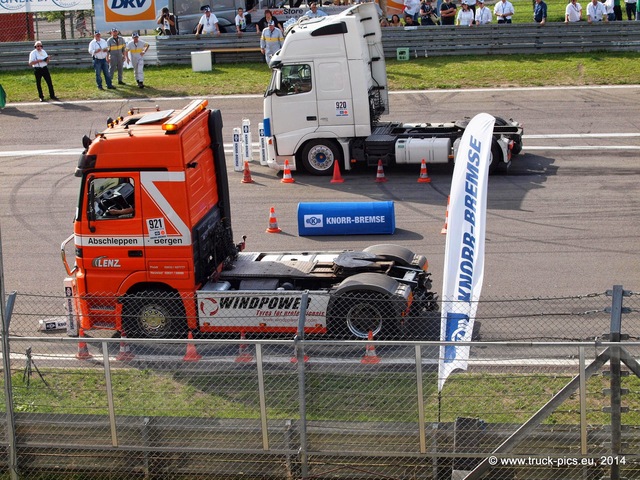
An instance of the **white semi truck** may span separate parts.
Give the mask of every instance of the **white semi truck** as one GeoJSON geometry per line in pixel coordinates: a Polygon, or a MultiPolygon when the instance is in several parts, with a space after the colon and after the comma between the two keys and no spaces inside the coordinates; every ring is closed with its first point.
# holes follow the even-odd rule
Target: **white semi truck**
{"type": "MultiPolygon", "coordinates": [[[[375,3],[362,3],[335,15],[301,20],[287,32],[283,46],[272,58],[270,65],[274,71],[264,99],[264,123],[269,166],[280,171],[287,159],[292,170],[302,167],[313,175],[331,175],[335,161],[346,171],[359,162],[374,167],[381,159],[384,165],[402,164],[438,163],[453,162],[460,141],[469,119],[440,123],[423,123],[381,122],[380,116],[389,112],[388,88],[381,30],[375,3]]],[[[512,156],[518,154],[522,148],[522,126],[517,122],[496,117],[490,171],[494,171],[501,163],[509,164],[512,156]]]]}

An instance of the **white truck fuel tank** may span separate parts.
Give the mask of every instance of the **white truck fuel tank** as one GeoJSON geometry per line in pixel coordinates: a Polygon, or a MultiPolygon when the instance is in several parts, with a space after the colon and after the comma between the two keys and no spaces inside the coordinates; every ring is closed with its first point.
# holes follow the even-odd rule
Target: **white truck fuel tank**
{"type": "Polygon", "coordinates": [[[447,138],[399,138],[395,145],[395,154],[396,164],[420,164],[423,158],[428,163],[447,163],[449,160],[449,155],[451,151],[451,139],[447,138]]]}

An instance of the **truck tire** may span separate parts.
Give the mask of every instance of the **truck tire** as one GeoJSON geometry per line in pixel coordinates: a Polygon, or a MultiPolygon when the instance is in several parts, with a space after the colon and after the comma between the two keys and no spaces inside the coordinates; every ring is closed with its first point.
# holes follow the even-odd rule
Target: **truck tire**
{"type": "Polygon", "coordinates": [[[135,338],[182,338],[187,329],[184,307],[178,294],[174,292],[154,291],[144,291],[131,295],[123,301],[123,326],[128,337],[135,338]]]}
{"type": "Polygon", "coordinates": [[[375,338],[393,338],[397,335],[400,316],[400,310],[392,300],[381,294],[369,291],[353,291],[334,299],[329,308],[327,323],[327,328],[329,336],[349,339],[353,338],[360,339],[367,339],[370,331],[375,338]]]}
{"type": "Polygon", "coordinates": [[[489,168],[489,173],[491,174],[495,173],[495,172],[503,161],[503,157],[501,149],[496,139],[493,137],[491,147],[491,156],[489,168]]]}
{"type": "Polygon", "coordinates": [[[513,137],[513,142],[514,142],[513,146],[511,150],[511,154],[514,156],[520,154],[522,150],[523,146],[522,137],[518,135],[513,137]]]}
{"type": "MultiPolygon", "coordinates": [[[[518,155],[522,150],[523,146],[522,137],[519,135],[511,137],[514,143],[510,153],[513,155],[518,155]]],[[[496,125],[501,126],[506,126],[511,124],[504,119],[500,117],[496,117],[496,125]]]]}
{"type": "Polygon", "coordinates": [[[341,162],[341,151],[335,143],[328,139],[317,139],[307,142],[302,151],[300,159],[303,166],[310,174],[318,176],[327,176],[333,174],[334,162],[341,162]]]}

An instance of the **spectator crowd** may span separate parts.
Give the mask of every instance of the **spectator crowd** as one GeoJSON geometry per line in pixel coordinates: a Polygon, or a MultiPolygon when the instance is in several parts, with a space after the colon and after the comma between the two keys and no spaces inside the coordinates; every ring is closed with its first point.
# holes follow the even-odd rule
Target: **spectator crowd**
{"type": "MultiPolygon", "coordinates": [[[[381,26],[389,28],[448,25],[467,26],[491,24],[494,20],[498,24],[510,24],[518,13],[509,0],[491,0],[493,5],[487,5],[485,0],[403,0],[403,13],[387,16],[380,6],[386,7],[386,1],[379,0],[378,8],[381,26]]],[[[100,32],[96,30],[88,48],[94,65],[96,88],[103,90],[103,76],[107,89],[116,89],[112,82],[117,78],[118,85],[126,85],[123,76],[123,66],[127,65],[133,69],[134,79],[139,88],[144,88],[144,56],[150,45],[142,40],[137,32],[133,32],[130,41],[125,41],[117,28],[113,27],[110,32],[112,36],[107,40],[103,39],[100,32]]],[[[589,23],[623,21],[625,14],[627,20],[640,20],[640,0],[582,0],[586,2],[586,9],[576,0],[568,0],[564,12],[564,22],[569,23],[585,21],[589,23]]],[[[283,45],[286,26],[297,19],[288,20],[283,25],[268,8],[261,19],[252,24],[251,13],[256,10],[257,5],[248,11],[238,7],[233,28],[234,33],[241,36],[248,32],[256,32],[259,38],[260,49],[267,63],[283,45]]],[[[50,59],[40,41],[36,41],[29,57],[29,65],[33,68],[38,96],[41,102],[45,101],[42,80],[46,83],[50,99],[58,102],[48,67],[50,59]]],[[[209,6],[201,7],[202,15],[194,31],[197,37],[208,34],[219,36],[222,32],[218,19],[209,6]]],[[[161,35],[176,35],[178,31],[178,18],[165,6],[157,19],[157,33],[161,35]]],[[[521,14],[528,16],[535,24],[546,25],[548,18],[548,9],[545,0],[533,0],[533,11],[521,14]]],[[[319,3],[311,2],[302,17],[314,19],[328,16],[319,3]]],[[[340,5],[346,0],[333,0],[340,5]]]]}

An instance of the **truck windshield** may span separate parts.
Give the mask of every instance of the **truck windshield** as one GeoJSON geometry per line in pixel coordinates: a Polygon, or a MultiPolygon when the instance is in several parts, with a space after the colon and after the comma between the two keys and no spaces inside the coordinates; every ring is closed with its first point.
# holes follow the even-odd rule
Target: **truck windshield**
{"type": "Polygon", "coordinates": [[[273,85],[276,95],[281,96],[292,95],[309,92],[312,88],[311,66],[307,64],[297,64],[295,65],[283,65],[280,70],[280,80],[279,85],[273,85]]]}
{"type": "Polygon", "coordinates": [[[133,179],[125,177],[110,177],[106,178],[96,178],[91,181],[91,187],[94,193],[94,210],[97,220],[106,220],[120,218],[130,218],[134,216],[134,190],[133,179]]]}

